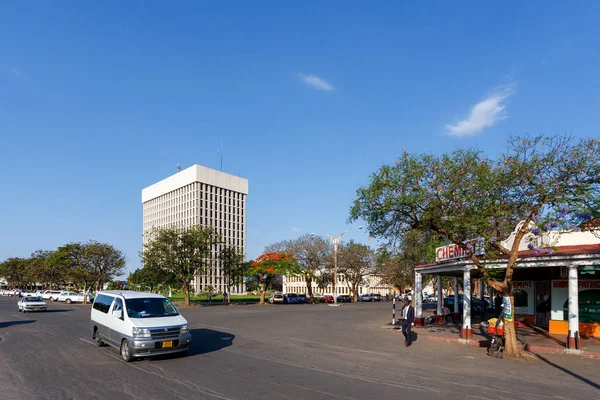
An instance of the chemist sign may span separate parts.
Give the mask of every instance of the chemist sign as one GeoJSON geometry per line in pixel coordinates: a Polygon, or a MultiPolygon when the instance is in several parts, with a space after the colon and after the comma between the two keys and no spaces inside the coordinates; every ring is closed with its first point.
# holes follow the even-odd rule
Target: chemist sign
{"type": "MultiPolygon", "coordinates": [[[[436,248],[436,262],[439,262],[451,260],[466,258],[469,256],[467,251],[457,244],[448,245],[436,248]]],[[[479,239],[475,239],[464,242],[465,247],[469,248],[471,246],[473,254],[479,256],[484,254],[484,240],[480,238],[479,239]]]]}

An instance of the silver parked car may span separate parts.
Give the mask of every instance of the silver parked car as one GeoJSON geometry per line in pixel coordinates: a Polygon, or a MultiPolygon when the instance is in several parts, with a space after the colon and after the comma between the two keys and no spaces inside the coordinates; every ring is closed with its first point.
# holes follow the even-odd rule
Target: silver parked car
{"type": "Polygon", "coordinates": [[[20,312],[45,311],[47,311],[47,306],[41,297],[27,296],[29,297],[24,297],[20,299],[17,304],[18,306],[18,311],[20,312]]]}

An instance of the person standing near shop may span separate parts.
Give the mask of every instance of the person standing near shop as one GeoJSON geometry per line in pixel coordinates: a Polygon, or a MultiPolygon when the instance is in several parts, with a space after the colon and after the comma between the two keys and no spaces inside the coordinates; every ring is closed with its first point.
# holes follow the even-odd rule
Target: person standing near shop
{"type": "Polygon", "coordinates": [[[499,292],[497,292],[494,300],[494,304],[495,314],[497,318],[500,318],[502,310],[502,298],[499,292]]]}
{"type": "Polygon", "coordinates": [[[402,312],[402,322],[401,324],[402,328],[402,332],[405,338],[405,347],[411,346],[412,340],[412,334],[411,329],[414,324],[414,308],[410,304],[410,300],[406,299],[403,301],[404,306],[402,312]]]}

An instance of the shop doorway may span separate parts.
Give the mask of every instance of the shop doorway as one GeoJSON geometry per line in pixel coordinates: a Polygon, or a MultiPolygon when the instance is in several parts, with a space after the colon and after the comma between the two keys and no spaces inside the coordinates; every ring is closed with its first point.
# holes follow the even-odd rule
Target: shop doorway
{"type": "Polygon", "coordinates": [[[550,281],[536,281],[535,284],[535,325],[544,328],[548,329],[551,313],[551,286],[550,281]]]}

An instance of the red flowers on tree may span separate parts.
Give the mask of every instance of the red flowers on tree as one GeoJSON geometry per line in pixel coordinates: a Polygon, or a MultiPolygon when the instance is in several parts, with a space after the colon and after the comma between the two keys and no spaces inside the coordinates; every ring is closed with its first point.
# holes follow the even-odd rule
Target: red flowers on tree
{"type": "Polygon", "coordinates": [[[260,304],[264,303],[265,294],[270,288],[274,278],[279,275],[286,275],[296,267],[296,260],[291,254],[282,252],[267,252],[258,257],[255,261],[250,263],[250,269],[249,274],[258,276],[260,282],[260,293],[261,297],[260,304]]]}

